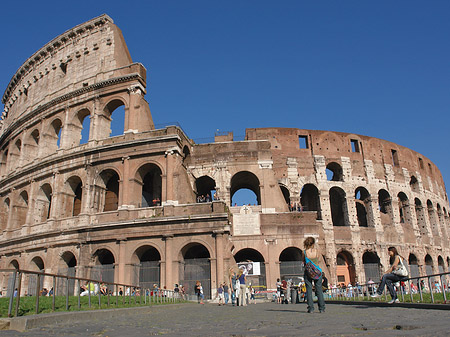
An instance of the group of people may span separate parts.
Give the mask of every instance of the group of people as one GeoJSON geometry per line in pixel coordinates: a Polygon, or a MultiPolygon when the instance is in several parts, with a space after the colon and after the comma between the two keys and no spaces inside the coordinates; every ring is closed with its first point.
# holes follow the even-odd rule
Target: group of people
{"type": "Polygon", "coordinates": [[[196,203],[201,203],[210,202],[214,200],[218,200],[216,193],[214,193],[214,198],[213,200],[208,192],[206,195],[197,195],[196,201],[198,202],[196,203]]]}

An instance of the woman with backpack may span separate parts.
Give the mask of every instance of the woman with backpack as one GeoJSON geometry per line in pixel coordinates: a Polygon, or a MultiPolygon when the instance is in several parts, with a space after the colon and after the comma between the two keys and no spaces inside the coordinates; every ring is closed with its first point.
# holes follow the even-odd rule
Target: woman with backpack
{"type": "Polygon", "coordinates": [[[315,246],[315,239],[312,237],[308,237],[304,240],[304,244],[305,252],[304,250],[305,268],[304,279],[306,287],[307,307],[307,312],[311,314],[314,310],[314,305],[312,291],[312,283],[314,282],[315,287],[318,300],[318,304],[319,312],[321,313],[325,311],[325,304],[323,295],[322,284],[322,271],[319,266],[319,259],[320,255],[318,250],[315,246]]]}

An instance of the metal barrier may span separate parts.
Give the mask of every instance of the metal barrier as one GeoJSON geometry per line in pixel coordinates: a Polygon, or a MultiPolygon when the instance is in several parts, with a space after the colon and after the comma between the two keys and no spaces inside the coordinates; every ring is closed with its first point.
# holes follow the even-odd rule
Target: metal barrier
{"type": "MultiPolygon", "coordinates": [[[[438,294],[442,294],[442,302],[445,304],[450,302],[447,298],[450,293],[450,272],[407,278],[399,281],[400,285],[395,286],[397,293],[401,293],[398,297],[399,301],[404,303],[409,302],[432,303],[436,303],[436,298],[438,294]],[[428,296],[423,296],[429,293],[429,302],[428,301],[428,296]]],[[[350,301],[373,300],[371,297],[376,291],[380,284],[380,282],[374,282],[345,288],[345,289],[334,287],[328,290],[328,300],[346,300],[350,301]]],[[[388,292],[386,288],[384,290],[384,297],[386,301],[388,297],[388,292]]]]}
{"type": "Polygon", "coordinates": [[[65,310],[69,312],[70,282],[77,286],[75,293],[78,298],[77,305],[78,310],[81,310],[81,298],[83,293],[81,292],[82,282],[87,285],[87,289],[84,293],[88,298],[88,304],[90,309],[92,305],[92,298],[98,297],[98,307],[101,308],[102,304],[102,297],[109,308],[111,305],[111,298],[115,296],[115,305],[118,306],[120,296],[123,304],[131,305],[132,299],[135,306],[139,300],[139,305],[166,304],[179,302],[185,299],[179,293],[172,290],[162,289],[146,289],[137,285],[131,285],[127,284],[101,281],[93,279],[33,271],[17,269],[0,269],[0,273],[5,277],[4,273],[10,273],[8,284],[7,298],[9,296],[8,317],[18,316],[23,282],[23,275],[32,275],[36,278],[35,287],[36,300],[35,305],[35,313],[39,314],[39,300],[42,295],[43,285],[43,280],[46,276],[52,278],[52,285],[53,293],[47,296],[52,296],[52,311],[55,311],[55,302],[58,289],[63,283],[65,290],[65,299],[66,297],[65,310]],[[106,294],[101,292],[101,285],[107,288],[106,294]],[[61,278],[64,282],[56,282],[61,278]],[[13,306],[15,311],[13,316],[13,306]],[[16,300],[14,306],[14,299],[16,300]]]}

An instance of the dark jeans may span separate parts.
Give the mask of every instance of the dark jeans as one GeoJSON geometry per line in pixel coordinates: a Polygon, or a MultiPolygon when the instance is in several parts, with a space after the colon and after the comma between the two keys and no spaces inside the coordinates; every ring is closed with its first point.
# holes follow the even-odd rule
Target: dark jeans
{"type": "Polygon", "coordinates": [[[325,304],[323,295],[322,284],[322,275],[318,280],[314,280],[310,278],[309,274],[305,271],[304,278],[306,287],[307,307],[308,312],[310,312],[314,311],[314,305],[312,291],[312,283],[313,281],[315,285],[318,302],[319,311],[324,311],[325,309],[325,304]]]}
{"type": "Polygon", "coordinates": [[[397,297],[396,291],[395,291],[394,287],[394,283],[398,282],[406,278],[401,276],[390,273],[383,275],[381,282],[377,290],[377,292],[380,296],[383,292],[386,285],[387,287],[392,298],[392,299],[396,299],[397,297]]]}

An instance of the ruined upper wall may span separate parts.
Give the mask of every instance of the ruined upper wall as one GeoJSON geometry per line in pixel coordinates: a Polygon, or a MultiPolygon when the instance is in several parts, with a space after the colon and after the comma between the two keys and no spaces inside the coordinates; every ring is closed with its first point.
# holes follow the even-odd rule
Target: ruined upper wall
{"type": "Polygon", "coordinates": [[[5,109],[2,115],[4,130],[15,121],[36,108],[45,104],[56,98],[60,97],[74,91],[108,79],[123,75],[129,70],[125,69],[121,72],[120,68],[125,68],[131,64],[132,60],[120,30],[109,16],[102,15],[77,26],[60,35],[48,43],[30,57],[18,70],[12,78],[2,98],[5,109]]]}
{"type": "Polygon", "coordinates": [[[375,172],[375,177],[379,179],[385,179],[386,165],[392,167],[396,180],[400,180],[404,183],[406,169],[411,177],[420,175],[425,189],[440,194],[444,197],[446,193],[443,178],[438,168],[431,160],[419,153],[401,145],[381,139],[355,134],[330,131],[310,130],[291,128],[254,128],[246,130],[246,140],[267,140],[271,143],[271,147],[275,168],[278,161],[280,165],[286,166],[286,158],[301,158],[304,163],[309,161],[312,165],[306,165],[301,175],[308,175],[314,172],[312,161],[308,159],[314,156],[324,156],[327,164],[333,161],[339,162],[343,156],[349,158],[352,164],[352,176],[365,176],[365,161],[372,161],[375,172]],[[307,142],[305,148],[301,148],[300,142],[307,142]]]}

